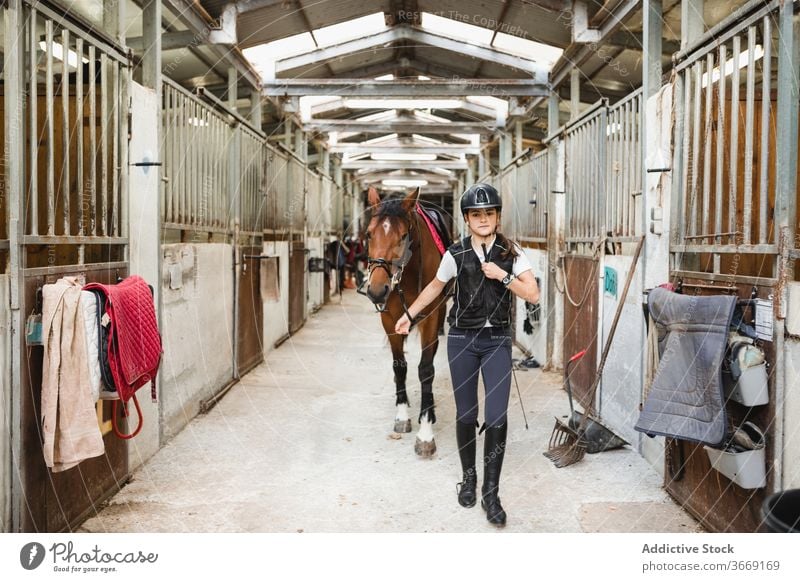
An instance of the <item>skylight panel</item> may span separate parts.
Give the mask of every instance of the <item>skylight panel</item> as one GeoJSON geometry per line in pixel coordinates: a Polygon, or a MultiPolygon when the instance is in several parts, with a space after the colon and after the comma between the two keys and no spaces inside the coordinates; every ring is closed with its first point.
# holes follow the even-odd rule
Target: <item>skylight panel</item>
{"type": "Polygon", "coordinates": [[[440,17],[430,13],[422,12],[421,23],[422,28],[431,32],[442,34],[450,37],[463,39],[475,43],[487,45],[491,42],[493,31],[491,30],[456,20],[440,17]]]}
{"type": "Polygon", "coordinates": [[[357,18],[337,24],[319,28],[314,30],[314,36],[321,47],[332,45],[382,31],[386,28],[384,15],[381,11],[369,15],[357,18]]]}
{"type": "Polygon", "coordinates": [[[309,32],[305,32],[242,50],[244,55],[262,76],[264,72],[270,68],[267,64],[286,57],[307,52],[317,48],[309,32]]]}
{"type": "Polygon", "coordinates": [[[557,61],[563,52],[562,49],[533,41],[521,37],[499,32],[494,41],[493,46],[506,52],[527,58],[543,64],[550,67],[557,61]]]}

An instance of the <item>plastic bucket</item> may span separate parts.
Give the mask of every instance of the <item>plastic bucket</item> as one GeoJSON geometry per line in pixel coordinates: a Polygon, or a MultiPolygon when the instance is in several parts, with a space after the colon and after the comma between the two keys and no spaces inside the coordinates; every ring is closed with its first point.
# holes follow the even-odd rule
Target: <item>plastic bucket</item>
{"type": "Polygon", "coordinates": [[[800,488],[778,492],[766,498],[762,505],[762,514],[764,523],[770,532],[779,533],[800,533],[800,488]]]}

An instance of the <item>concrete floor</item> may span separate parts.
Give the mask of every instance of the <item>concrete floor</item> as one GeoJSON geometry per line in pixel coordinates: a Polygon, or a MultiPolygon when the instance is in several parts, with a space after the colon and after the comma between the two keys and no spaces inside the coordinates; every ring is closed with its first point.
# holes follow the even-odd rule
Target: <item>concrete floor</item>
{"type": "MultiPolygon", "coordinates": [[[[479,505],[463,509],[455,501],[460,468],[455,445],[454,410],[444,341],[436,357],[437,453],[430,461],[417,458],[413,450],[415,434],[393,434],[394,398],[390,351],[376,314],[365,298],[347,290],[340,304],[338,298],[311,317],[303,328],[239,383],[211,412],[194,420],[133,475],[133,480],[81,529],[92,532],[494,532],[479,505]]],[[[658,474],[634,451],[627,449],[586,456],[581,463],[558,470],[543,456],[556,416],[569,411],[558,374],[531,370],[517,372],[531,430],[525,430],[516,390],[512,387],[509,439],[500,493],[508,515],[508,532],[702,532],[700,526],[665,494],[658,474]]],[[[413,333],[409,345],[409,386],[416,432],[419,398],[416,368],[419,358],[419,338],[413,333]]]]}

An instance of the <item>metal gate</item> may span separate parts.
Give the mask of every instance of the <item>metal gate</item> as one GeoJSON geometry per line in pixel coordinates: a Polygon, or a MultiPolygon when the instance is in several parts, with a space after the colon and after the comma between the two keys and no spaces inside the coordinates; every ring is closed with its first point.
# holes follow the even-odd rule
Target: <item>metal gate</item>
{"type": "MultiPolygon", "coordinates": [[[[688,294],[732,294],[743,298],[756,297],[780,299],[781,245],[792,241],[781,241],[780,222],[795,213],[796,190],[780,182],[781,172],[776,161],[787,149],[795,159],[785,166],[796,166],[796,147],[780,148],[775,137],[781,133],[777,114],[782,98],[796,120],[798,103],[784,83],[794,76],[793,67],[781,40],[778,3],[753,2],[736,22],[723,23],[714,30],[713,41],[677,56],[675,90],[676,145],[672,163],[677,172],[673,181],[673,227],[671,235],[672,278],[688,294]],[[783,209],[776,202],[776,193],[788,192],[783,209]]],[[[711,531],[757,531],[761,523],[760,508],[765,496],[774,489],[776,460],[781,455],[782,411],[776,413],[777,389],[781,383],[774,380],[783,365],[778,359],[784,326],[776,325],[773,340],[762,343],[768,361],[774,363],[767,405],[750,409],[730,400],[725,409],[733,426],[749,419],[763,429],[766,436],[767,488],[743,490],[713,470],[702,446],[675,440],[667,444],[665,472],[666,490],[711,531]]],[[[787,3],[784,17],[793,36],[793,3],[787,3]]],[[[788,114],[780,124],[791,124],[788,114]]],[[[794,230],[794,217],[786,221],[794,230]]]]}
{"type": "Polygon", "coordinates": [[[110,433],[110,403],[100,401],[96,407],[106,452],[104,456],[84,461],[78,467],[54,474],[44,465],[40,419],[42,346],[24,346],[23,319],[35,308],[37,289],[66,275],[83,277],[87,281],[111,283],[127,275],[128,221],[127,213],[128,119],[131,64],[122,49],[85,31],[81,24],[41,3],[27,1],[6,3],[6,43],[18,42],[5,50],[3,107],[8,125],[15,130],[5,136],[9,180],[6,184],[11,225],[8,248],[17,312],[14,323],[19,344],[12,347],[13,367],[14,403],[12,432],[15,471],[12,486],[12,527],[19,531],[69,531],[106,498],[117,491],[128,477],[127,444],[110,433]]]}
{"type": "Polygon", "coordinates": [[[606,170],[605,143],[607,120],[607,103],[601,100],[579,118],[565,128],[566,166],[566,195],[565,236],[566,251],[561,268],[560,291],[564,293],[564,360],[585,349],[587,354],[571,369],[570,380],[574,395],[582,405],[589,406],[588,392],[596,373],[597,364],[598,316],[598,269],[602,235],[605,231],[605,174],[606,170]]]}

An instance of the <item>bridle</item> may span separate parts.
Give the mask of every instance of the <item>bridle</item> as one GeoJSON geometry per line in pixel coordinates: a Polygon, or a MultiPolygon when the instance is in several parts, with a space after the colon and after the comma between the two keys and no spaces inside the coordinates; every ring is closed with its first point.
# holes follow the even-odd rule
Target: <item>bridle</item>
{"type": "MultiPolygon", "coordinates": [[[[416,218],[412,216],[406,216],[409,227],[406,236],[406,240],[401,258],[397,260],[388,261],[383,258],[375,258],[367,257],[368,275],[357,292],[363,295],[367,295],[365,288],[368,284],[375,269],[384,269],[390,282],[390,289],[389,293],[396,292],[400,298],[402,307],[404,312],[413,326],[414,320],[409,312],[407,302],[403,290],[400,286],[404,270],[408,265],[413,257],[414,245],[414,239],[411,234],[415,229],[416,218]],[[392,266],[397,269],[392,272],[392,266]]],[[[422,267],[421,238],[418,234],[416,238],[419,262],[418,295],[421,291],[422,267]]],[[[373,303],[377,312],[382,313],[386,311],[386,302],[381,304],[373,303]]],[[[414,213],[413,209],[410,214],[414,213]]]]}

